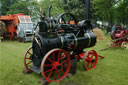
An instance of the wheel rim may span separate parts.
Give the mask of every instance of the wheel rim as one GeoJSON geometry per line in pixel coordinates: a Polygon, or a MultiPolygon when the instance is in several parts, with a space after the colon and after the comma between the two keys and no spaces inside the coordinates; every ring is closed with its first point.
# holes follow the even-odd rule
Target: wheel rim
{"type": "Polygon", "coordinates": [[[97,61],[98,61],[98,57],[96,51],[94,50],[90,50],[86,52],[83,59],[83,64],[84,68],[88,71],[96,67],[97,61]]]}
{"type": "Polygon", "coordinates": [[[65,51],[61,49],[54,49],[50,51],[44,56],[44,57],[42,61],[41,68],[41,72],[45,79],[49,82],[57,82],[61,80],[66,77],[69,71],[70,67],[70,59],[69,54],[65,51]]]}
{"type": "Polygon", "coordinates": [[[70,13],[65,13],[61,14],[58,18],[57,21],[59,24],[73,24],[77,25],[77,21],[75,17],[75,16],[70,13]],[[61,22],[61,20],[62,20],[62,21],[61,22]],[[64,23],[62,23],[62,22],[63,22],[64,23]]]}
{"type": "Polygon", "coordinates": [[[32,72],[33,71],[29,68],[31,67],[33,63],[32,62],[31,55],[32,57],[32,46],[30,46],[25,53],[24,58],[24,64],[27,70],[28,70],[32,72]]]}
{"type": "Polygon", "coordinates": [[[121,45],[122,48],[127,48],[128,46],[128,42],[124,41],[123,41],[121,45]]]}

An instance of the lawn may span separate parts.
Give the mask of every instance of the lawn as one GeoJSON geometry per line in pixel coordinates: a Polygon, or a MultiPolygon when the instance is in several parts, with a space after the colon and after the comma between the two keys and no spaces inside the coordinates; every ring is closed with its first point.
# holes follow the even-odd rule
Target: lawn
{"type": "MultiPolygon", "coordinates": [[[[128,50],[123,49],[119,47],[111,48],[101,52],[97,50],[107,47],[107,40],[103,40],[105,41],[101,41],[97,42],[96,46],[93,47],[88,49],[94,49],[101,55],[105,57],[104,59],[100,59],[100,57],[97,65],[96,68],[89,71],[85,71],[83,68],[82,63],[81,61],[77,63],[77,73],[74,75],[69,79],[65,79],[60,82],[54,83],[50,83],[50,85],[127,85],[128,83],[128,50]]],[[[39,80],[41,76],[38,74],[33,72],[32,74],[24,74],[23,72],[24,66],[23,62],[24,54],[26,50],[31,44],[32,43],[20,43],[16,41],[2,41],[4,42],[0,42],[0,85],[40,85],[39,80]]],[[[87,48],[86,50],[88,50],[87,48]]]]}

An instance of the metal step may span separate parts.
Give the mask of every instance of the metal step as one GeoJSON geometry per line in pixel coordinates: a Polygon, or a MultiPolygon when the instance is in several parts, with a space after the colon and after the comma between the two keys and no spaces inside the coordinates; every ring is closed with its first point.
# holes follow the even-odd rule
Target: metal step
{"type": "Polygon", "coordinates": [[[30,67],[31,70],[39,74],[41,73],[41,69],[38,67],[33,65],[33,66],[30,67]]]}

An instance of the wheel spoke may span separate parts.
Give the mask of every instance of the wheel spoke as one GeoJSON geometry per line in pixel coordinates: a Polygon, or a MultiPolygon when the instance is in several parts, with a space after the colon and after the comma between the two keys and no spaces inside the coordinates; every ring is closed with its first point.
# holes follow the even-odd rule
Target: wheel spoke
{"type": "Polygon", "coordinates": [[[87,62],[89,63],[85,66],[89,66],[90,62],[87,62]]]}
{"type": "Polygon", "coordinates": [[[58,63],[60,60],[60,56],[61,52],[59,50],[58,55],[58,63]]]}
{"type": "Polygon", "coordinates": [[[87,56],[86,61],[89,62],[90,58],[88,57],[87,56]]]}
{"type": "Polygon", "coordinates": [[[94,63],[96,62],[92,63],[92,65],[96,64],[94,63]]]}
{"type": "Polygon", "coordinates": [[[61,67],[60,71],[64,74],[65,73],[61,67]]]}
{"type": "Polygon", "coordinates": [[[52,71],[52,69],[48,70],[44,72],[45,74],[52,71]]]}
{"type": "Polygon", "coordinates": [[[63,67],[68,67],[62,64],[60,65],[63,67]]]}
{"type": "Polygon", "coordinates": [[[64,53],[58,60],[58,62],[64,57],[64,53]]]}
{"type": "Polygon", "coordinates": [[[24,58],[27,59],[32,59],[30,58],[24,58]]]}
{"type": "Polygon", "coordinates": [[[61,64],[61,65],[65,63],[67,60],[64,60],[61,64]]]}
{"type": "Polygon", "coordinates": [[[28,52],[32,57],[32,55],[28,50],[27,54],[28,52]]]}
{"type": "Polygon", "coordinates": [[[57,72],[57,70],[54,75],[53,80],[55,80],[57,72]]]}
{"type": "Polygon", "coordinates": [[[30,62],[25,65],[27,65],[31,63],[33,61],[30,61],[30,62]]]}
{"type": "Polygon", "coordinates": [[[90,59],[89,55],[88,57],[87,55],[87,59],[90,59]]]}
{"type": "Polygon", "coordinates": [[[89,63],[92,63],[92,60],[90,59],[89,63]]]}
{"type": "Polygon", "coordinates": [[[60,76],[58,70],[59,69],[56,69],[58,78],[60,78],[60,76]]]}
{"type": "Polygon", "coordinates": [[[47,59],[52,63],[53,61],[48,57],[47,59]]]}
{"type": "Polygon", "coordinates": [[[93,55],[92,54],[91,59],[93,59],[93,55]]]}
{"type": "Polygon", "coordinates": [[[49,79],[52,73],[53,69],[52,69],[49,74],[48,76],[48,80],[49,79]]]}
{"type": "Polygon", "coordinates": [[[66,22],[64,18],[62,17],[63,22],[64,20],[64,24],[66,24],[66,22]]]}
{"type": "Polygon", "coordinates": [[[71,16],[69,16],[68,20],[68,24],[70,24],[71,18],[71,16]]]}

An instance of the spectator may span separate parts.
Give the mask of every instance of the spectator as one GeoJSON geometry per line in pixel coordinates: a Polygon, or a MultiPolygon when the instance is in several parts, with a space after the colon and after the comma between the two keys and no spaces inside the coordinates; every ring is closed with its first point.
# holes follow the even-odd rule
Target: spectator
{"type": "Polygon", "coordinates": [[[117,31],[121,30],[121,25],[116,25],[115,27],[115,31],[117,31]]]}
{"type": "Polygon", "coordinates": [[[112,30],[113,33],[115,30],[115,25],[113,25],[112,30]]]}
{"type": "Polygon", "coordinates": [[[122,31],[127,29],[123,26],[125,25],[121,25],[121,29],[122,31]]]}

